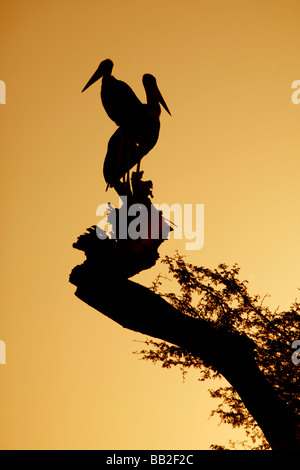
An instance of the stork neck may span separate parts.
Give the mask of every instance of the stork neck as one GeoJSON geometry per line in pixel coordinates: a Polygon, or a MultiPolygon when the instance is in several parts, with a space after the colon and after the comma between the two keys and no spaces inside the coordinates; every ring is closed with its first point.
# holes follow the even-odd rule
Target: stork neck
{"type": "Polygon", "coordinates": [[[156,91],[152,89],[147,88],[146,90],[147,104],[155,114],[159,116],[161,112],[161,110],[157,95],[156,91]]]}
{"type": "Polygon", "coordinates": [[[114,77],[110,74],[105,74],[104,76],[103,74],[102,81],[102,88],[103,86],[105,87],[110,86],[116,81],[115,77],[114,77]]]}

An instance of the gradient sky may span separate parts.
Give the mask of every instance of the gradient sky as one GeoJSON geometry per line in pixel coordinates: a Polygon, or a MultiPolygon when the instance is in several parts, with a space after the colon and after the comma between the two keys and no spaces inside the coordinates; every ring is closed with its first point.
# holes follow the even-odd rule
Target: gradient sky
{"type": "MultiPolygon", "coordinates": [[[[143,73],[153,73],[173,116],[162,111],[160,141],[143,162],[145,177],[154,180],[154,203],[205,204],[205,245],[201,251],[184,251],[184,241],[170,240],[160,248],[161,257],[179,250],[192,263],[213,268],[222,262],[241,265],[241,279],[248,279],[251,293],[270,294],[269,305],[286,309],[298,294],[300,265],[299,156],[300,105],[291,103],[292,82],[300,78],[299,43],[300,4],[297,0],[157,1],[146,3],[136,0],[107,2],[92,0],[0,0],[0,79],[5,81],[7,89],[6,104],[0,107],[1,137],[1,304],[0,339],[6,341],[7,365],[0,365],[1,449],[207,449],[211,443],[225,443],[242,435],[223,425],[218,427],[218,419],[208,420],[210,410],[218,404],[207,393],[208,384],[198,383],[196,373],[189,374],[184,384],[179,370],[164,370],[158,365],[138,360],[132,352],[143,346],[133,341],[146,338],[124,329],[78,300],[68,279],[70,270],[84,260],[83,255],[72,248],[72,244],[87,227],[97,223],[96,207],[105,202],[118,203],[112,190],[106,193],[102,167],[108,140],[116,128],[101,106],[98,83],[81,95],[81,90],[103,58],[114,60],[114,75],[128,83],[144,102],[145,96],[141,80],[143,73]]],[[[159,265],[134,278],[147,286],[163,268],[159,265]]]]}

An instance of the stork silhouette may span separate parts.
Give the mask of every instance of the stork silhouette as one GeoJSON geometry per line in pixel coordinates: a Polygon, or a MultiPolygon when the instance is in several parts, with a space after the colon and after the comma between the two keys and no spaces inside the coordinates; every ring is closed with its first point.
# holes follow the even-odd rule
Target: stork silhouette
{"type": "Polygon", "coordinates": [[[102,78],[101,90],[100,95],[103,106],[108,116],[119,126],[127,128],[133,118],[139,111],[142,107],[142,104],[128,84],[122,81],[117,79],[112,75],[113,63],[110,59],[102,61],[96,71],[92,76],[83,89],[82,92],[86,90],[97,81],[102,78]]]}
{"type": "Polygon", "coordinates": [[[155,77],[146,73],[143,77],[143,83],[145,90],[147,99],[147,103],[136,109],[136,112],[131,114],[130,120],[130,125],[125,125],[118,128],[109,141],[103,168],[104,177],[109,186],[114,186],[115,182],[120,180],[132,168],[136,165],[139,172],[141,159],[154,147],[158,140],[160,129],[160,118],[161,110],[160,103],[170,115],[171,114],[158,88],[155,77]]]}
{"type": "Polygon", "coordinates": [[[130,172],[128,171],[137,164],[137,172],[140,168],[140,161],[156,144],[159,136],[160,128],[160,124],[161,104],[170,115],[171,114],[159,90],[155,77],[150,74],[144,74],[142,80],[146,95],[147,103],[143,104],[137,97],[128,84],[112,76],[113,62],[109,59],[102,61],[96,71],[84,87],[83,92],[102,77],[101,93],[100,93],[103,106],[107,114],[119,127],[110,139],[108,145],[107,153],[104,161],[103,172],[105,180],[109,186],[113,187],[113,185],[130,172]]]}
{"type": "Polygon", "coordinates": [[[111,273],[115,274],[115,269],[117,261],[117,275],[129,277],[154,265],[159,256],[158,247],[167,237],[172,228],[163,216],[162,212],[151,203],[153,182],[142,180],[143,172],[139,171],[141,159],[156,145],[159,136],[161,105],[171,114],[158,88],[155,77],[149,74],[145,74],[142,80],[146,95],[146,103],[142,103],[130,87],[124,82],[115,78],[112,73],[114,63],[109,59],[102,61],[95,72],[83,88],[82,92],[102,78],[100,95],[103,106],[108,116],[118,127],[109,140],[103,168],[104,177],[108,187],[113,187],[120,197],[124,196],[128,197],[119,209],[111,208],[115,211],[108,215],[108,221],[112,223],[114,236],[107,241],[106,233],[93,230],[88,238],[87,246],[89,251],[89,267],[98,265],[99,255],[102,263],[104,258],[108,260],[112,266],[111,273]],[[135,216],[129,214],[128,208],[136,205],[141,208],[146,208],[146,218],[138,223],[140,236],[131,238],[128,228],[135,216]],[[129,171],[137,164],[137,171],[133,172],[129,180],[129,171]],[[95,234],[98,240],[102,238],[101,244],[95,242],[95,234]]]}

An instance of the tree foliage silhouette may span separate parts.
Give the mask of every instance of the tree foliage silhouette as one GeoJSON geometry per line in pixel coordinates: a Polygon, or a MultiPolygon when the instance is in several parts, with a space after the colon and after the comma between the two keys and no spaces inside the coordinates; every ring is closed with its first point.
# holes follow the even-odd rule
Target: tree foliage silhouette
{"type": "MultiPolygon", "coordinates": [[[[300,410],[299,387],[299,367],[291,361],[291,343],[300,338],[300,303],[295,300],[288,311],[272,311],[264,304],[265,298],[261,299],[258,295],[250,296],[246,282],[238,279],[240,268],[235,264],[231,269],[225,264],[220,264],[217,269],[210,269],[186,263],[181,255],[177,254],[173,257],[166,256],[163,261],[167,266],[171,279],[175,279],[179,285],[180,291],[178,295],[173,292],[161,292],[161,287],[165,288],[166,278],[159,274],[152,286],[152,290],[164,298],[178,310],[188,316],[203,320],[220,331],[245,335],[254,342],[256,363],[275,392],[291,411],[297,424],[299,418],[300,410]]],[[[222,423],[230,423],[233,427],[243,427],[252,444],[241,442],[239,447],[260,450],[271,449],[259,425],[252,416],[233,386],[222,386],[210,391],[211,397],[218,399],[219,403],[216,409],[210,415],[218,415],[222,423]]],[[[181,366],[185,374],[189,368],[198,368],[200,380],[214,379],[222,375],[199,357],[195,357],[188,351],[167,343],[149,340],[145,342],[148,347],[139,352],[144,359],[162,363],[163,367],[181,366]]],[[[213,444],[210,449],[225,449],[225,447],[213,444]]],[[[236,448],[236,443],[229,441],[230,448],[236,448]]],[[[295,429],[296,435],[299,428],[296,423],[295,429]]],[[[278,412],[274,408],[274,416],[278,412]]]]}
{"type": "MultiPolygon", "coordinates": [[[[127,329],[155,338],[148,341],[150,351],[144,351],[144,357],[156,361],[161,361],[165,367],[180,364],[187,368],[191,366],[199,367],[201,379],[222,376],[229,382],[229,387],[216,389],[211,395],[223,400],[214,413],[219,415],[222,420],[236,426],[244,426],[255,442],[261,435],[259,427],[272,450],[299,450],[299,384],[296,378],[299,370],[291,359],[291,343],[299,338],[299,304],[296,300],[288,312],[272,312],[263,304],[263,299],[249,294],[246,283],[238,280],[239,267],[230,268],[223,264],[214,270],[185,263],[180,255],[165,258],[171,274],[180,285],[180,293],[158,293],[163,281],[158,278],[151,289],[129,280],[126,273],[119,270],[124,263],[123,251],[116,250],[115,240],[98,240],[94,228],[79,238],[74,247],[85,252],[87,260],[72,270],[69,281],[78,287],[75,294],[78,298],[127,329]]],[[[263,441],[258,447],[264,448],[268,445],[263,441]]]]}

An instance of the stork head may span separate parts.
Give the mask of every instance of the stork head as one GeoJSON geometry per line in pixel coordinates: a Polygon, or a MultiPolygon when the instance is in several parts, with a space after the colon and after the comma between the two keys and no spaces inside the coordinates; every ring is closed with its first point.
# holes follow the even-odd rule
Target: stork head
{"type": "Polygon", "coordinates": [[[149,94],[149,96],[151,95],[153,99],[154,99],[163,106],[166,111],[171,115],[171,114],[159,90],[157,84],[156,80],[154,76],[150,74],[144,74],[142,79],[145,90],[147,95],[149,94]]]}
{"type": "Polygon", "coordinates": [[[102,77],[106,76],[110,76],[113,68],[113,62],[109,59],[105,59],[107,60],[102,61],[96,71],[87,83],[83,89],[82,92],[84,91],[94,83],[102,77]]]}

